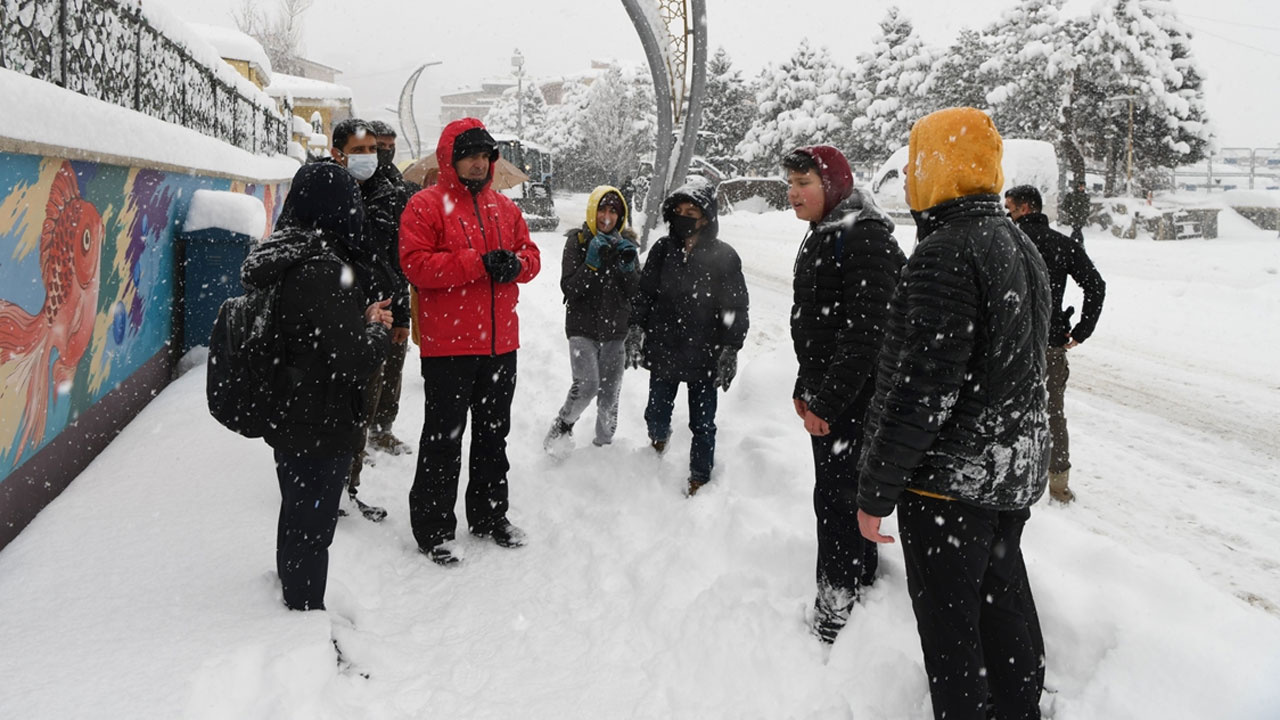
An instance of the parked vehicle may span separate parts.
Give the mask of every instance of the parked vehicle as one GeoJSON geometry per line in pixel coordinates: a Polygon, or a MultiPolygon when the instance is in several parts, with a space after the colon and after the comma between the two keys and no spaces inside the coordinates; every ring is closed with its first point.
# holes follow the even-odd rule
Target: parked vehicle
{"type": "Polygon", "coordinates": [[[560,221],[555,210],[552,195],[552,184],[554,176],[554,163],[549,150],[532,142],[515,136],[498,134],[493,137],[498,143],[500,154],[528,176],[529,180],[502,192],[509,197],[520,207],[531,231],[555,231],[560,221]]]}

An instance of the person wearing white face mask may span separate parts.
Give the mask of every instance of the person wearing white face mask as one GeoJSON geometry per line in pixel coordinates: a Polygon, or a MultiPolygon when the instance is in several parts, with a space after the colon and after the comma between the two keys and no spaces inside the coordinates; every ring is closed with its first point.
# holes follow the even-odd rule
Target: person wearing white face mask
{"type": "MultiPolygon", "coordinates": [[[[410,323],[408,285],[398,266],[398,232],[400,216],[407,202],[403,189],[376,173],[378,167],[377,138],[371,126],[364,120],[352,118],[337,123],[333,129],[332,162],[344,167],[359,184],[365,216],[356,267],[357,279],[367,296],[390,300],[393,319],[391,334],[394,347],[401,352],[390,355],[403,357],[403,347],[409,335],[410,323]]],[[[352,465],[348,486],[351,504],[370,520],[377,522],[386,517],[386,509],[365,504],[356,496],[368,451],[361,451],[352,465]]],[[[368,387],[362,425],[367,438],[373,418],[378,408],[386,372],[402,373],[402,365],[392,364],[380,366],[368,387]]],[[[411,449],[401,443],[404,452],[411,449]]]]}

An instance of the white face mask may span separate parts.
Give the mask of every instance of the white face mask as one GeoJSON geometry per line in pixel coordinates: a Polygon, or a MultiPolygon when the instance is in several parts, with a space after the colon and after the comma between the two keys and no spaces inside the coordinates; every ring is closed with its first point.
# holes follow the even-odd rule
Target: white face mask
{"type": "Polygon", "coordinates": [[[375,172],[378,166],[378,158],[376,154],[358,154],[347,156],[347,168],[351,175],[359,182],[363,182],[369,179],[375,172]]]}

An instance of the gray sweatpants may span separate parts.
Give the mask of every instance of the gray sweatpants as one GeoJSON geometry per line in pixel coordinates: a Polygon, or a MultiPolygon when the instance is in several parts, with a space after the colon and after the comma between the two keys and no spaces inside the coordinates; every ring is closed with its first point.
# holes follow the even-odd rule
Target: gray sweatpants
{"type": "Polygon", "coordinates": [[[564,423],[574,425],[594,398],[598,401],[594,443],[598,445],[609,444],[616,430],[618,405],[625,358],[624,340],[598,342],[585,337],[569,337],[572,384],[558,417],[564,423]]]}

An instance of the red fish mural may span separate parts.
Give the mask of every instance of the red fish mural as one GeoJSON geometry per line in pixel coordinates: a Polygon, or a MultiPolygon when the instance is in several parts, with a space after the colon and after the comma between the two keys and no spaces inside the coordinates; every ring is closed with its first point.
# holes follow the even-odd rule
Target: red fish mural
{"type": "Polygon", "coordinates": [[[15,364],[8,381],[0,390],[0,402],[24,402],[24,429],[16,444],[15,463],[31,440],[38,446],[43,440],[50,389],[60,389],[72,381],[78,364],[88,350],[92,340],[99,290],[100,253],[105,231],[102,217],[94,205],[83,199],[70,162],[63,162],[50,187],[39,244],[39,263],[46,296],[41,309],[34,315],[13,303],[0,299],[0,364],[15,364]],[[3,398],[3,394],[16,391],[19,397],[3,398]]]}

